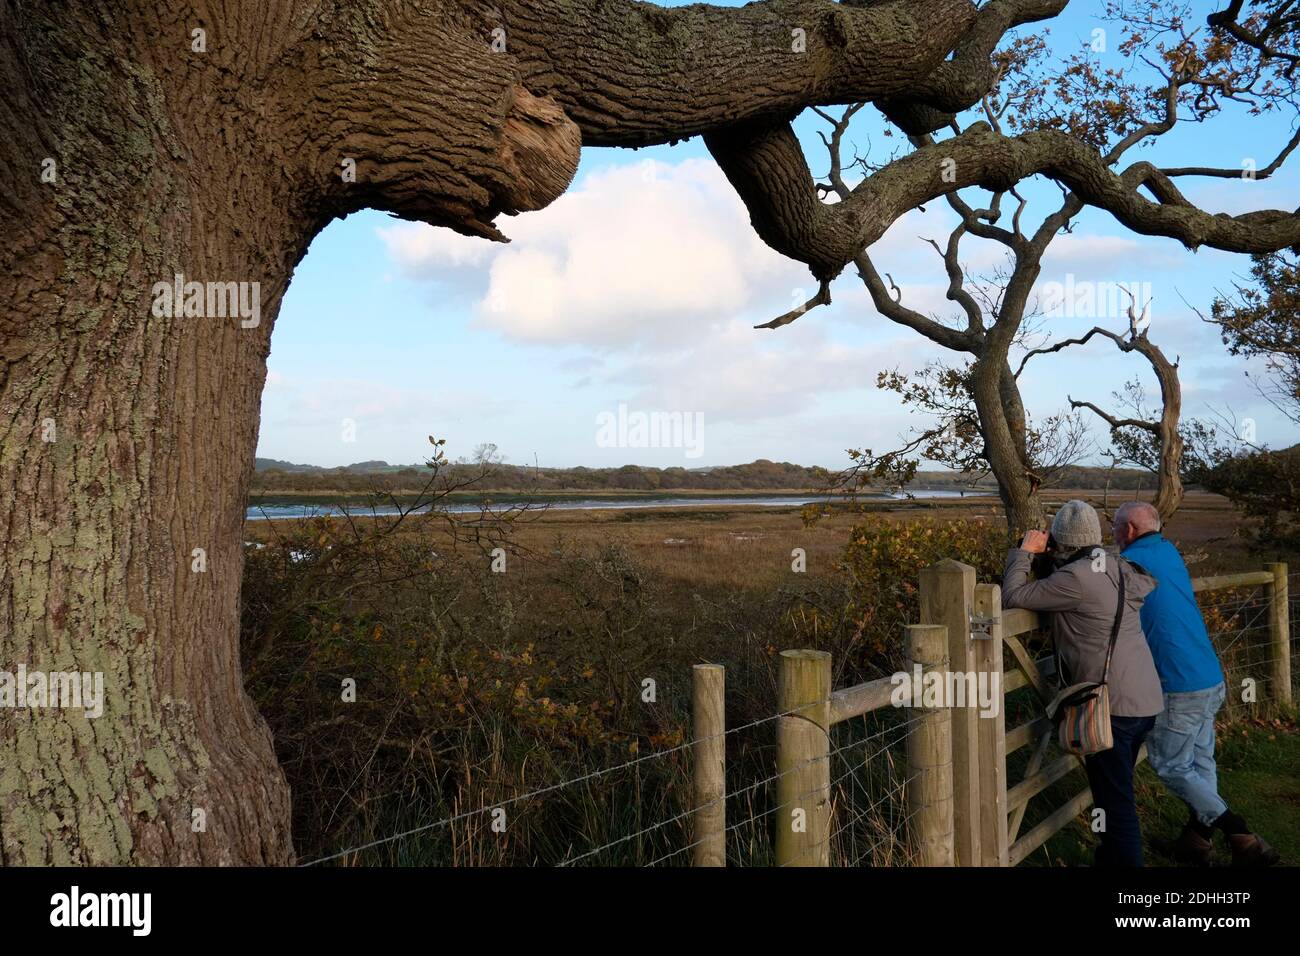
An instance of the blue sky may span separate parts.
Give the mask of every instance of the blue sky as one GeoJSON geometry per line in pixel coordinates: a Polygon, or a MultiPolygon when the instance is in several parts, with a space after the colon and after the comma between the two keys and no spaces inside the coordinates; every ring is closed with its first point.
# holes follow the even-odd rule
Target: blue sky
{"type": "MultiPolygon", "coordinates": [[[[547,210],[497,221],[513,243],[493,244],[366,211],[332,224],[316,238],[294,276],[273,333],[258,455],[330,466],[371,459],[408,463],[425,456],[428,434],[444,437],[452,458],[494,441],[510,462],[549,466],[720,465],[766,458],[841,467],[848,447],[891,448],[915,421],[874,382],[881,369],[912,370],[948,353],[875,313],[856,273],[848,269],[832,286],[834,302],[777,331],[751,329],[811,296],[814,286],[805,268],[772,252],[752,234],[746,214],[698,138],[681,144],[633,151],[587,148],[571,190],[547,210]],[[681,412],[702,416],[702,455],[679,448],[600,447],[597,419],[622,405],[632,412],[681,412]]],[[[1295,428],[1258,398],[1245,376],[1248,364],[1229,355],[1183,300],[1202,308],[1248,268],[1247,259],[1205,249],[1193,255],[1171,240],[1133,236],[1103,213],[1087,211],[1050,252],[1040,282],[1122,283],[1150,290],[1152,339],[1181,360],[1185,415],[1200,418],[1225,409],[1254,420],[1259,441],[1284,446],[1300,440],[1295,428]]],[[[1142,362],[1098,340],[1082,350],[1035,359],[1020,381],[1030,414],[1044,416],[1064,406],[1066,394],[1108,406],[1111,392],[1136,375],[1152,390],[1155,382],[1142,362]]],[[[1290,134],[1290,118],[1223,115],[1204,127],[1182,126],[1158,145],[1128,156],[1184,165],[1267,165],[1290,134]]],[[[951,225],[944,203],[901,219],[871,251],[879,269],[892,273],[908,305],[942,316],[952,314],[941,264],[923,238],[945,240],[951,225]]],[[[1270,180],[1183,180],[1185,193],[1212,211],[1300,207],[1299,156],[1270,180]]],[[[1092,4],[1077,4],[1049,27],[1054,49],[1073,49],[1099,26],[1092,4]]],[[[1099,324],[1121,331],[1123,315],[1053,316],[1043,330],[1063,338],[1099,324]]],[[[851,128],[854,140],[880,158],[891,146],[868,107],[851,128]]],[[[815,136],[822,122],[808,112],[795,123],[815,174],[825,173],[825,151],[815,136]]],[[[1032,223],[1061,195],[1053,184],[1036,181],[1025,188],[1032,223]]],[[[969,239],[964,245],[969,270],[977,274],[997,263],[997,249],[969,239]]]]}

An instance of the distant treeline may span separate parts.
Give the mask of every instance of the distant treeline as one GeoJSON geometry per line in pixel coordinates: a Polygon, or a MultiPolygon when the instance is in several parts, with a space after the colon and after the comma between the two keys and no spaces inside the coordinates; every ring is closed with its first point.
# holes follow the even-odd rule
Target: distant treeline
{"type": "MultiPolygon", "coordinates": [[[[1155,485],[1155,476],[1147,470],[1101,466],[1069,465],[1060,469],[1045,486],[1050,488],[1098,490],[1108,487],[1117,490],[1153,489],[1155,485]]],[[[913,487],[935,489],[979,488],[996,491],[996,483],[991,476],[973,482],[971,476],[945,471],[918,471],[913,487]]]]}
{"type": "MultiPolygon", "coordinates": [[[[617,468],[538,468],[518,465],[457,463],[444,466],[443,480],[457,486],[473,481],[472,491],[537,493],[572,492],[754,491],[765,490],[816,491],[827,489],[834,476],[831,470],[762,459],[746,464],[700,469],[662,468],[628,465],[617,468]]],[[[379,460],[335,468],[324,468],[258,458],[251,490],[253,494],[351,492],[412,492],[420,489],[430,476],[426,466],[395,466],[379,460]]],[[[1063,470],[1054,487],[1130,489],[1153,486],[1152,475],[1138,470],[1075,466],[1063,470]]],[[[990,477],[975,482],[968,476],[948,472],[922,471],[910,487],[920,489],[978,488],[993,491],[996,486],[990,477]]]]}

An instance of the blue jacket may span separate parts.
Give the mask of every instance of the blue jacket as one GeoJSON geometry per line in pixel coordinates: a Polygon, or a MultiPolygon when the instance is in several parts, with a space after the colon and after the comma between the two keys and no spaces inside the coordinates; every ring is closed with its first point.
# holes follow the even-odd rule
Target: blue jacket
{"type": "Polygon", "coordinates": [[[1139,537],[1121,552],[1124,557],[1141,566],[1157,579],[1158,585],[1141,607],[1140,618],[1164,692],[1175,693],[1205,690],[1225,679],[1193,592],[1189,573],[1176,547],[1155,531],[1139,537]]]}

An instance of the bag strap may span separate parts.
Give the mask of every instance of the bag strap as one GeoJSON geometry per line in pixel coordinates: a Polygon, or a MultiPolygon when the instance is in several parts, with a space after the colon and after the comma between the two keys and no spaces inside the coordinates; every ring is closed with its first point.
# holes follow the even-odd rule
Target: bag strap
{"type": "Polygon", "coordinates": [[[1125,580],[1123,570],[1123,559],[1117,556],[1117,572],[1118,578],[1117,595],[1118,595],[1116,612],[1102,677],[1100,683],[1106,685],[1112,657],[1121,625],[1125,602],[1125,580]]]}
{"type": "MultiPolygon", "coordinates": [[[[1100,684],[1106,684],[1109,670],[1121,623],[1125,602],[1125,583],[1123,571],[1123,559],[1117,556],[1117,572],[1118,576],[1117,595],[1117,606],[1103,672],[1100,684]]],[[[1066,678],[1056,641],[1053,638],[1052,645],[1059,685],[1064,687],[1066,683],[1066,678]]]]}
{"type": "Polygon", "coordinates": [[[1056,673],[1056,681],[1059,687],[1064,688],[1067,684],[1067,680],[1059,652],[1058,641],[1056,640],[1055,629],[1053,629],[1052,642],[1053,657],[1056,673]]]}

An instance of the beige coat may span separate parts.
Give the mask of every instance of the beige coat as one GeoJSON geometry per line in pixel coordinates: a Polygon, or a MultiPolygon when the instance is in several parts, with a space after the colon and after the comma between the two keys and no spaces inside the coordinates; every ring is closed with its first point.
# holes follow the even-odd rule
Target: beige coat
{"type": "Polygon", "coordinates": [[[1066,684],[1101,680],[1116,611],[1119,567],[1123,565],[1126,601],[1108,679],[1111,714],[1118,716],[1141,717],[1156,715],[1163,710],[1163,696],[1160,681],[1141,626],[1139,611],[1146,597],[1156,587],[1156,581],[1140,567],[1112,553],[1085,554],[1062,565],[1044,579],[1029,580],[1032,555],[1016,547],[1008,552],[1002,586],[1002,606],[1050,613],[1053,637],[1066,674],[1066,684]]]}

